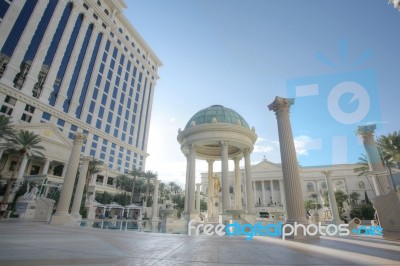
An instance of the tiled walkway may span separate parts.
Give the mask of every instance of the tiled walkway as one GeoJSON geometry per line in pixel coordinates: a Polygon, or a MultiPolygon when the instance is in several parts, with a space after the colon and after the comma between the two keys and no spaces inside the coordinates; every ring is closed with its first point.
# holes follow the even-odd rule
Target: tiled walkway
{"type": "Polygon", "coordinates": [[[336,238],[332,237],[310,240],[303,242],[262,237],[256,237],[250,242],[241,237],[195,236],[158,234],[135,232],[111,231],[104,230],[50,225],[42,223],[0,221],[0,265],[95,265],[400,265],[400,242],[390,241],[374,238],[336,238]]]}

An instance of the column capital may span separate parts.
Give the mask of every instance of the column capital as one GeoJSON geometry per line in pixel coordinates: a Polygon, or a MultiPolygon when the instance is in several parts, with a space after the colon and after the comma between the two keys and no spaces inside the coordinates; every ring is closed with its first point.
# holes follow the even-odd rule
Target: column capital
{"type": "Polygon", "coordinates": [[[373,125],[358,126],[356,132],[356,134],[362,137],[364,137],[373,136],[376,128],[376,124],[371,124],[373,125]]]}
{"type": "Polygon", "coordinates": [[[229,146],[230,143],[226,141],[220,141],[221,146],[229,146]]]}
{"type": "Polygon", "coordinates": [[[245,157],[249,155],[251,151],[251,149],[249,148],[245,148],[244,150],[243,148],[243,153],[245,157]]]}
{"type": "Polygon", "coordinates": [[[270,111],[274,111],[276,113],[285,112],[289,112],[290,108],[290,106],[294,104],[294,98],[284,98],[277,96],[275,99],[268,107],[270,111]]]}
{"type": "Polygon", "coordinates": [[[88,162],[92,160],[92,157],[90,156],[82,156],[81,159],[81,161],[86,162],[88,162]]]}
{"type": "Polygon", "coordinates": [[[74,142],[82,142],[86,140],[86,135],[80,132],[76,132],[75,134],[74,132],[74,142]]]}
{"type": "Polygon", "coordinates": [[[333,171],[331,170],[327,170],[325,171],[321,171],[322,174],[327,178],[329,178],[331,175],[333,171]]]}
{"type": "Polygon", "coordinates": [[[216,161],[212,159],[208,159],[206,160],[208,164],[212,164],[216,161]]]}
{"type": "Polygon", "coordinates": [[[242,156],[237,156],[233,158],[233,160],[235,163],[239,163],[242,158],[242,156]]]}

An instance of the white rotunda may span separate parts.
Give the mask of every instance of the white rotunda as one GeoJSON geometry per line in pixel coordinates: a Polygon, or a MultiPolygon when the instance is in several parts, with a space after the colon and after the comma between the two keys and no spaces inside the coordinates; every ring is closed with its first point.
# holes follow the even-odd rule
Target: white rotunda
{"type": "Polygon", "coordinates": [[[185,189],[186,193],[184,211],[184,217],[189,221],[192,219],[198,219],[200,210],[198,209],[199,204],[195,204],[195,179],[196,159],[205,160],[208,162],[208,206],[207,210],[208,218],[214,220],[219,218],[225,221],[231,213],[237,211],[250,214],[254,211],[252,184],[250,156],[257,138],[254,127],[250,128],[248,124],[243,117],[233,110],[220,105],[213,105],[196,113],[188,122],[183,130],[179,129],[177,138],[183,152],[187,159],[186,184],[185,189]],[[246,202],[250,203],[243,208],[240,193],[241,188],[239,162],[243,158],[245,159],[246,185],[246,202]],[[234,187],[235,195],[235,203],[231,204],[229,188],[229,169],[228,160],[233,160],[235,167],[234,187]],[[213,165],[215,161],[221,161],[221,177],[213,176],[213,165]]]}

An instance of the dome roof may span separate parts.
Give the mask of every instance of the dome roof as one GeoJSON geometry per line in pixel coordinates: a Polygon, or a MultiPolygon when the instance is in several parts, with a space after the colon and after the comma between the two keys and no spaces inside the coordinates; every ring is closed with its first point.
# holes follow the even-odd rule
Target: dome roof
{"type": "Polygon", "coordinates": [[[194,121],[195,126],[196,125],[211,123],[228,123],[242,126],[246,128],[250,129],[248,124],[243,117],[233,110],[220,105],[213,105],[209,107],[201,110],[191,117],[191,118],[186,125],[185,129],[189,128],[194,121]]]}

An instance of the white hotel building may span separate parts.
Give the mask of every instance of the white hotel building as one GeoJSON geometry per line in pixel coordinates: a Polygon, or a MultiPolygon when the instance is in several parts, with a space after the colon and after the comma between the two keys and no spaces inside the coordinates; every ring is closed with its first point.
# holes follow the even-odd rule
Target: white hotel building
{"type": "MultiPolygon", "coordinates": [[[[117,192],[114,181],[115,176],[134,168],[145,168],[152,104],[156,82],[159,78],[157,72],[162,63],[122,13],[127,6],[124,0],[0,0],[0,112],[11,117],[17,127],[31,130],[43,137],[43,144],[46,148],[46,159],[25,158],[23,176],[48,182],[62,183],[70,152],[74,132],[83,132],[87,137],[82,150],[82,155],[90,156],[103,161],[105,165],[104,171],[92,180],[92,192],[117,192]]],[[[0,171],[3,178],[9,177],[17,158],[1,152],[0,171]]]]}

